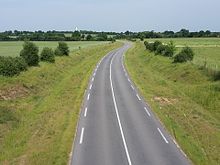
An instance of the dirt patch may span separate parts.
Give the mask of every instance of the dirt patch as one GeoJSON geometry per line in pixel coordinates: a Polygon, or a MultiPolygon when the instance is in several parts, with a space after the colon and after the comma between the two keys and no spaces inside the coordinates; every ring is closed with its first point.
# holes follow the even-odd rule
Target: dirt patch
{"type": "Polygon", "coordinates": [[[172,98],[160,97],[156,96],[152,98],[154,99],[153,100],[158,102],[162,105],[172,105],[176,103],[177,101],[177,99],[172,98]]]}
{"type": "Polygon", "coordinates": [[[12,100],[18,98],[22,98],[26,96],[28,96],[26,95],[30,92],[28,92],[28,88],[25,87],[21,85],[17,85],[12,87],[11,87],[7,89],[1,90],[0,91],[0,100],[12,100]]]}

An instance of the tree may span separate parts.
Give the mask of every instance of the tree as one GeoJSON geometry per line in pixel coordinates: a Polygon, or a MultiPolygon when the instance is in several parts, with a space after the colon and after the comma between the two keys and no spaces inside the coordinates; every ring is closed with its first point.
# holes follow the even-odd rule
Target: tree
{"type": "Polygon", "coordinates": [[[41,53],[41,56],[40,57],[41,61],[46,61],[52,63],[56,62],[55,61],[55,57],[54,52],[51,48],[46,47],[44,48],[43,49],[41,53]]]}
{"type": "Polygon", "coordinates": [[[39,63],[39,58],[38,54],[39,50],[37,46],[34,43],[27,41],[23,44],[23,48],[20,53],[20,56],[24,58],[24,59],[28,65],[29,66],[37,66],[39,63]]]}
{"type": "Polygon", "coordinates": [[[90,34],[86,36],[86,40],[89,41],[93,40],[92,34],[91,36],[90,34]]]}
{"type": "Polygon", "coordinates": [[[194,52],[193,51],[190,47],[187,46],[183,48],[180,53],[175,56],[174,58],[174,62],[176,62],[177,64],[177,62],[181,63],[189,61],[192,61],[194,56],[194,52]]]}
{"type": "Polygon", "coordinates": [[[55,55],[62,56],[68,56],[69,54],[69,49],[68,45],[64,42],[60,42],[59,41],[58,46],[55,51],[55,55]]]}
{"type": "Polygon", "coordinates": [[[80,41],[81,39],[81,33],[78,31],[74,31],[72,34],[72,40],[76,41],[80,41]]]}

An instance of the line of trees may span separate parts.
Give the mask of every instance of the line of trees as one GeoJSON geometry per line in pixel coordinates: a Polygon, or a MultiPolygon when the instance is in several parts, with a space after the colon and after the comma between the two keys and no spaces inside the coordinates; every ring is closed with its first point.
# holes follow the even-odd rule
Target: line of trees
{"type": "Polygon", "coordinates": [[[23,41],[27,40],[32,41],[115,41],[114,37],[112,37],[109,33],[101,32],[93,32],[95,33],[90,32],[86,33],[88,31],[76,31],[72,32],[66,31],[68,32],[53,31],[49,31],[45,32],[41,31],[37,31],[33,32],[29,31],[20,31],[14,30],[16,31],[7,31],[0,33],[0,41],[23,41]]]}
{"type": "Polygon", "coordinates": [[[181,63],[193,60],[194,54],[193,50],[189,47],[187,46],[182,49],[179,53],[175,55],[176,48],[173,42],[171,40],[168,44],[164,44],[160,41],[150,42],[145,41],[144,44],[147,50],[148,50],[155,53],[155,55],[161,55],[166,57],[170,57],[173,58],[173,62],[176,63],[181,63]]]}
{"type": "Polygon", "coordinates": [[[39,62],[42,61],[48,62],[51,63],[55,63],[55,56],[68,56],[69,54],[69,49],[68,45],[64,42],[59,42],[57,48],[54,50],[50,48],[47,47],[43,48],[43,49],[39,55],[39,49],[36,44],[32,43],[34,42],[26,41],[23,45],[23,49],[21,50],[20,55],[19,57],[1,57],[0,55],[0,75],[4,76],[8,76],[10,77],[15,75],[19,75],[22,71],[25,71],[29,68],[27,67],[35,66],[39,66],[39,62]]]}
{"type": "Polygon", "coordinates": [[[44,32],[39,30],[34,32],[28,31],[7,31],[0,33],[0,41],[23,41],[27,40],[34,41],[115,41],[115,39],[125,39],[132,40],[139,39],[143,40],[146,38],[184,38],[189,37],[187,38],[198,37],[220,37],[220,32],[212,32],[209,30],[203,31],[203,30],[196,32],[190,32],[189,30],[185,29],[181,29],[180,31],[176,32],[172,31],[156,32],[152,31],[136,32],[132,32],[128,31],[119,33],[115,32],[105,32],[87,31],[83,30],[79,31],[50,31],[44,32]]]}

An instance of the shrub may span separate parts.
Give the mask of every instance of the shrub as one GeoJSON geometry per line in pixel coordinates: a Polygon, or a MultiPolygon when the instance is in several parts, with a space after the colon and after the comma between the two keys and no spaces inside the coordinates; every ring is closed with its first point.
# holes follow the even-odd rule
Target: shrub
{"type": "Polygon", "coordinates": [[[21,72],[27,70],[27,66],[28,66],[24,59],[21,57],[14,57],[16,58],[8,57],[0,57],[0,75],[7,76],[12,76],[17,75],[21,72]]]}
{"type": "Polygon", "coordinates": [[[55,62],[55,58],[54,51],[50,48],[47,47],[43,48],[43,49],[41,53],[41,56],[40,57],[41,61],[45,61],[53,63],[55,62]]]}
{"type": "Polygon", "coordinates": [[[157,46],[157,48],[155,52],[155,54],[159,54],[167,57],[172,57],[174,54],[176,49],[174,44],[172,43],[174,42],[170,42],[166,45],[160,44],[161,45],[157,46]]]}
{"type": "Polygon", "coordinates": [[[34,43],[30,42],[25,42],[23,46],[23,48],[20,53],[20,56],[24,58],[26,62],[29,66],[37,66],[39,62],[39,58],[38,54],[39,50],[37,46],[34,43]]]}
{"type": "Polygon", "coordinates": [[[162,42],[158,41],[155,41],[153,44],[153,51],[156,51],[159,46],[162,45],[162,42]]]}
{"type": "Polygon", "coordinates": [[[181,63],[189,61],[192,61],[194,56],[194,54],[193,50],[189,47],[184,47],[181,52],[174,57],[174,62],[178,62],[181,63]]]}
{"type": "Polygon", "coordinates": [[[54,52],[55,56],[62,56],[62,53],[59,48],[56,48],[54,52]]]}
{"type": "Polygon", "coordinates": [[[146,41],[144,43],[147,50],[152,51],[154,51],[154,47],[153,43],[150,43],[146,41]]]}
{"type": "Polygon", "coordinates": [[[164,52],[166,48],[166,46],[164,45],[159,45],[156,50],[155,53],[155,54],[160,55],[162,55],[164,52]]]}
{"type": "Polygon", "coordinates": [[[68,56],[69,54],[69,49],[68,45],[64,42],[59,42],[59,44],[55,51],[55,55],[60,56],[68,56]]]}

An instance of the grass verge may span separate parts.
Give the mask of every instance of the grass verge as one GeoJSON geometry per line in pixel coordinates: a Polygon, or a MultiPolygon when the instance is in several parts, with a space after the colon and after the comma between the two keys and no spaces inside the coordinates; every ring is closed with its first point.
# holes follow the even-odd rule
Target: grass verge
{"type": "Polygon", "coordinates": [[[49,164],[67,164],[72,145],[72,142],[75,131],[84,92],[86,88],[90,76],[97,62],[106,54],[110,51],[121,46],[121,43],[116,43],[112,44],[108,44],[82,49],[74,52],[68,57],[57,57],[56,64],[40,63],[40,67],[33,67],[28,70],[17,77],[10,78],[0,77],[0,164],[49,164]]]}
{"type": "Polygon", "coordinates": [[[161,56],[156,56],[152,53],[146,51],[143,43],[138,42],[127,52],[125,60],[126,66],[132,78],[140,91],[152,108],[152,109],[160,119],[194,164],[205,165],[209,164],[212,165],[216,165],[220,163],[220,130],[219,132],[220,124],[220,116],[219,112],[220,108],[220,81],[213,81],[203,73],[203,71],[198,69],[198,67],[190,63],[180,64],[173,64],[171,59],[161,56]]]}

